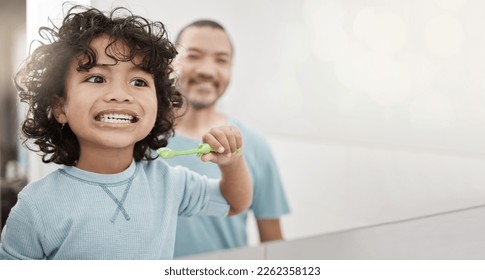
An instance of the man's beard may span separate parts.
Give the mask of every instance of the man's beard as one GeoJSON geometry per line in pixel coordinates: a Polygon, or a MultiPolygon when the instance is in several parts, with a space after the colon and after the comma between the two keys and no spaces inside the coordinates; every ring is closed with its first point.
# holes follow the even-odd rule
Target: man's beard
{"type": "Polygon", "coordinates": [[[214,101],[207,103],[208,102],[203,102],[188,100],[188,102],[192,108],[196,110],[200,110],[207,109],[207,108],[215,106],[216,103],[218,99],[215,99],[214,101]]]}

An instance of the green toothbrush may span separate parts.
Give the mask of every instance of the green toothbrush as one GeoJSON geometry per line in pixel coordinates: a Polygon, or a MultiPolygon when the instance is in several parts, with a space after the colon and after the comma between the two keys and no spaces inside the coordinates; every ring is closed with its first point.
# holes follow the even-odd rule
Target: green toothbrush
{"type": "MultiPolygon", "coordinates": [[[[217,152],[217,151],[213,149],[210,145],[205,143],[200,143],[196,149],[185,150],[179,151],[175,151],[165,147],[157,149],[157,154],[161,157],[167,159],[176,156],[194,154],[198,157],[200,157],[211,152],[217,152]]],[[[240,153],[240,149],[236,149],[236,154],[240,153]]]]}

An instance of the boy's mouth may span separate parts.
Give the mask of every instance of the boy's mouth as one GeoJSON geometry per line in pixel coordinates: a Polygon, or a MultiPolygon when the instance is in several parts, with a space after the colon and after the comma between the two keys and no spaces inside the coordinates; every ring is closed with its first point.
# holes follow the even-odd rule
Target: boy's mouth
{"type": "Polygon", "coordinates": [[[127,124],[136,123],[139,119],[139,117],[126,114],[112,113],[108,113],[106,114],[101,114],[96,116],[95,119],[97,121],[109,123],[122,124],[127,124]]]}

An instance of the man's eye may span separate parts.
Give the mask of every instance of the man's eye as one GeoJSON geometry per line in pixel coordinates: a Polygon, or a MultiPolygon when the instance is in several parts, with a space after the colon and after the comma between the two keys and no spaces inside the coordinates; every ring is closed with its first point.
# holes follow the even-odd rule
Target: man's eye
{"type": "Polygon", "coordinates": [[[226,59],[217,59],[217,61],[216,59],[217,63],[222,64],[227,64],[229,61],[226,59]]]}
{"type": "Polygon", "coordinates": [[[137,87],[146,87],[147,85],[147,84],[144,80],[140,79],[136,79],[132,81],[131,80],[130,84],[137,87]]]}
{"type": "Polygon", "coordinates": [[[86,81],[88,82],[95,83],[101,83],[105,82],[105,79],[103,77],[99,76],[93,76],[89,77],[86,81]]]}
{"type": "Polygon", "coordinates": [[[199,56],[197,55],[191,54],[189,54],[186,56],[188,60],[195,60],[199,59],[199,56]]]}

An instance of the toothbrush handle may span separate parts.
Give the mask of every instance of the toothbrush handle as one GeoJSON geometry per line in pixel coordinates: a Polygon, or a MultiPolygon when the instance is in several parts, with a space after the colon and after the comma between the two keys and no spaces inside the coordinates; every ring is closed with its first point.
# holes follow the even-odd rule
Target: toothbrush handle
{"type": "MultiPolygon", "coordinates": [[[[198,157],[200,157],[205,154],[207,154],[211,152],[213,152],[217,153],[217,151],[213,149],[210,145],[205,143],[200,143],[196,149],[192,149],[186,150],[176,151],[168,149],[166,150],[169,150],[168,155],[164,155],[162,152],[158,152],[161,150],[166,148],[162,148],[158,150],[157,151],[157,152],[161,157],[166,158],[170,158],[176,156],[194,154],[198,157]]],[[[235,153],[239,155],[240,151],[238,148],[235,153]]]]}
{"type": "Polygon", "coordinates": [[[199,153],[199,149],[190,149],[190,150],[174,151],[172,152],[174,152],[174,156],[184,155],[195,154],[199,153]]]}
{"type": "MultiPolygon", "coordinates": [[[[217,151],[208,144],[204,143],[200,143],[198,147],[199,152],[196,154],[199,158],[200,157],[205,154],[212,152],[217,153],[217,151]]],[[[237,149],[235,153],[235,154],[239,154],[240,153],[240,149],[237,149]]]]}

